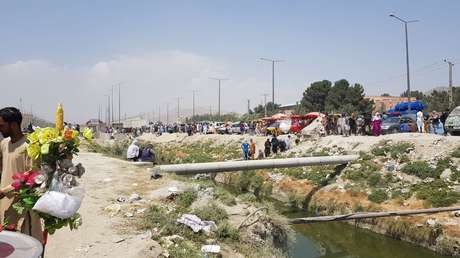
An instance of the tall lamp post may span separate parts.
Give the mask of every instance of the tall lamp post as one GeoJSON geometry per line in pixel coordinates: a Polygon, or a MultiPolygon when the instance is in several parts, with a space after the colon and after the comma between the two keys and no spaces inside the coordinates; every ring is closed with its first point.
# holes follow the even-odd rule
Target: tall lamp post
{"type": "Polygon", "coordinates": [[[274,91],[275,86],[273,85],[275,85],[274,80],[275,82],[275,63],[278,62],[283,62],[284,60],[277,59],[261,58],[259,59],[261,60],[273,63],[272,64],[272,102],[274,105],[275,101],[275,89],[274,91]]]}
{"type": "Polygon", "coordinates": [[[218,78],[210,78],[212,77],[208,78],[212,80],[217,80],[218,82],[218,116],[220,119],[221,111],[221,81],[229,80],[230,79],[218,78]]]}
{"type": "Polygon", "coordinates": [[[446,59],[444,59],[444,62],[448,64],[449,68],[449,108],[452,109],[453,107],[453,91],[452,74],[452,69],[454,65],[455,64],[446,59]]]}
{"type": "Polygon", "coordinates": [[[408,39],[408,33],[407,24],[410,23],[418,22],[420,20],[410,20],[408,21],[401,18],[393,14],[388,15],[398,20],[404,24],[405,31],[406,49],[406,65],[407,83],[407,87],[408,105],[409,103],[408,107],[409,113],[411,109],[410,102],[411,102],[410,97],[410,82],[409,63],[409,58],[408,39]]]}

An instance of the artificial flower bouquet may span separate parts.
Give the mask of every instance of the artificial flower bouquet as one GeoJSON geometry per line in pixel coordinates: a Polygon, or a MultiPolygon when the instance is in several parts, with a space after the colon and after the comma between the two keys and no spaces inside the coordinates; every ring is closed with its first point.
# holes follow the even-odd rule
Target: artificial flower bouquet
{"type": "MultiPolygon", "coordinates": [[[[36,130],[27,136],[27,140],[28,144],[27,153],[33,162],[33,169],[30,171],[19,173],[13,176],[12,188],[17,200],[12,207],[20,214],[30,210],[35,210],[44,221],[45,229],[48,233],[53,234],[55,230],[69,225],[70,229],[77,228],[81,223],[81,216],[77,213],[84,195],[84,190],[77,181],[85,172],[84,167],[80,164],[74,165],[72,161],[74,155],[79,152],[80,138],[80,134],[77,130],[67,129],[61,130],[49,127],[36,130]]],[[[92,139],[92,131],[88,128],[84,128],[82,135],[85,140],[90,142],[92,139]]]]}

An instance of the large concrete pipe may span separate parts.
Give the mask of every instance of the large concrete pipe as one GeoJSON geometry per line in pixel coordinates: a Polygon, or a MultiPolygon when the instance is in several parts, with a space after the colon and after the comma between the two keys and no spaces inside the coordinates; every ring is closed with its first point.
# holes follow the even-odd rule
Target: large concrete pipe
{"type": "Polygon", "coordinates": [[[254,160],[233,161],[198,163],[194,163],[170,165],[161,165],[153,167],[153,174],[169,173],[173,173],[185,175],[204,173],[212,173],[247,170],[281,168],[321,165],[329,165],[344,164],[358,159],[359,155],[343,155],[341,156],[330,156],[310,157],[296,158],[276,159],[254,160]]]}

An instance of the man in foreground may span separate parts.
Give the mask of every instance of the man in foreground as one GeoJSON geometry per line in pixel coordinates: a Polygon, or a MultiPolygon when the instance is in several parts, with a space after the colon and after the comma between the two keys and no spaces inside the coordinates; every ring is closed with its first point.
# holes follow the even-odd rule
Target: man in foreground
{"type": "Polygon", "coordinates": [[[22,115],[18,109],[13,107],[8,107],[0,110],[0,133],[5,137],[0,143],[0,168],[2,173],[0,183],[1,188],[0,195],[0,219],[2,223],[14,224],[23,233],[31,236],[42,242],[43,236],[42,227],[39,216],[34,211],[29,211],[21,215],[12,207],[16,200],[12,194],[13,187],[11,185],[13,181],[12,176],[17,173],[21,173],[32,170],[32,161],[27,154],[27,147],[26,138],[21,131],[22,115]],[[21,224],[22,217],[24,219],[21,224]]]}

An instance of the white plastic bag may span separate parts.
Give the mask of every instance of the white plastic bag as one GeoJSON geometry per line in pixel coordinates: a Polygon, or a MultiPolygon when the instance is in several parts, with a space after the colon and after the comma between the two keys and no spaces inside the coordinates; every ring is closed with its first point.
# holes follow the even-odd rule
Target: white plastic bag
{"type": "Polygon", "coordinates": [[[58,218],[65,219],[73,216],[77,212],[80,207],[83,197],[85,191],[81,188],[73,188],[71,193],[64,193],[56,191],[49,191],[42,195],[34,205],[33,210],[35,210],[58,218]]]}

